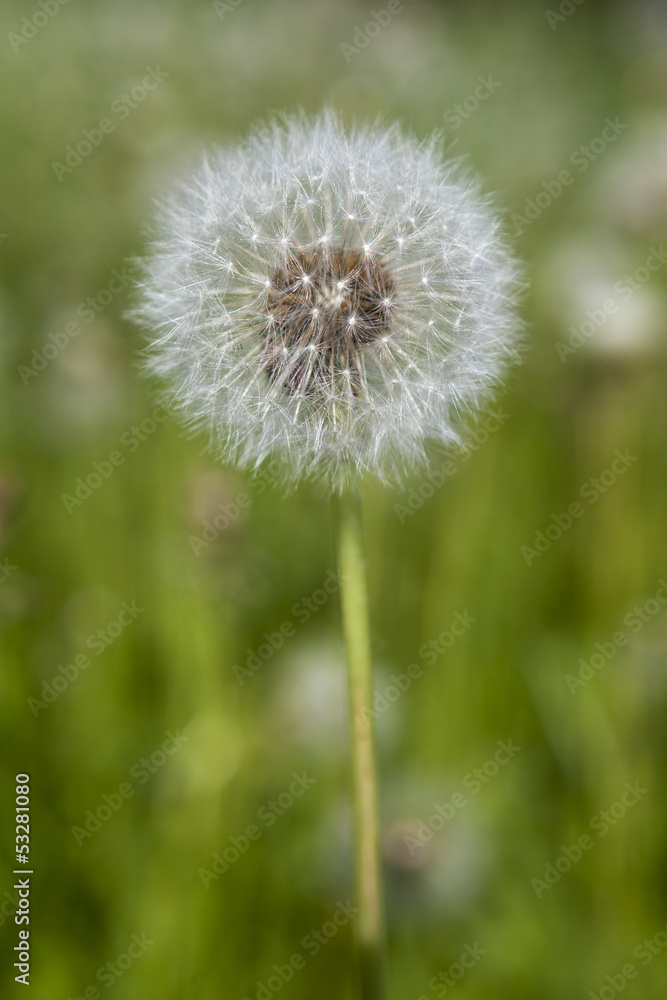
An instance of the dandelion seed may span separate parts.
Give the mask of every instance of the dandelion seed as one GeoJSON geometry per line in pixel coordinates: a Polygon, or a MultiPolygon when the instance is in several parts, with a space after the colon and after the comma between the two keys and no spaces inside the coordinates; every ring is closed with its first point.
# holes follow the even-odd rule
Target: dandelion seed
{"type": "Polygon", "coordinates": [[[445,445],[459,440],[459,412],[472,412],[484,404],[515,352],[517,267],[501,236],[498,216],[473,180],[454,164],[443,164],[435,142],[420,143],[397,128],[359,127],[347,132],[332,112],[313,119],[290,116],[253,131],[246,140],[210,156],[159,211],[157,240],[145,265],[137,318],[154,335],[148,346],[148,369],[164,381],[168,398],[192,427],[206,429],[220,455],[250,469],[270,457],[282,459],[286,480],[294,486],[301,478],[317,478],[336,491],[358,473],[370,472],[391,483],[425,462],[429,440],[445,445]]]}

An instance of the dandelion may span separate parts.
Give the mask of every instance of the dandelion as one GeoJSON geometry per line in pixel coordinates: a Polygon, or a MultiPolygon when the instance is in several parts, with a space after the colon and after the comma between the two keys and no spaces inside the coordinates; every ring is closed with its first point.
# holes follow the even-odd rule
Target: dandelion
{"type": "Polygon", "coordinates": [[[159,209],[151,255],[144,264],[137,318],[152,333],[147,349],[147,369],[162,381],[168,400],[194,430],[204,430],[222,458],[250,470],[270,459],[279,463],[287,486],[314,479],[335,495],[343,626],[347,652],[356,826],[355,850],[361,994],[365,1000],[383,998],[383,920],[371,665],[362,520],[356,481],[366,473],[392,484],[428,462],[432,443],[446,446],[459,441],[465,417],[483,407],[516,351],[516,264],[503,239],[499,217],[477,182],[458,165],[443,163],[436,138],[421,144],[396,126],[346,129],[331,111],[314,118],[286,117],[255,128],[244,141],[210,155],[159,209]]]}
{"type": "Polygon", "coordinates": [[[391,483],[427,461],[429,440],[447,445],[458,440],[462,417],[484,403],[514,351],[516,267],[501,238],[499,220],[477,184],[455,165],[443,165],[435,140],[422,145],[396,127],[346,130],[330,112],[315,119],[289,118],[256,129],[243,143],[210,156],[194,176],[186,180],[159,212],[153,254],[146,263],[138,319],[155,334],[148,348],[148,368],[164,382],[169,399],[192,427],[205,430],[221,455],[243,467],[256,467],[269,456],[281,458],[286,481],[293,485],[306,476],[337,490],[365,471],[391,483]]]}

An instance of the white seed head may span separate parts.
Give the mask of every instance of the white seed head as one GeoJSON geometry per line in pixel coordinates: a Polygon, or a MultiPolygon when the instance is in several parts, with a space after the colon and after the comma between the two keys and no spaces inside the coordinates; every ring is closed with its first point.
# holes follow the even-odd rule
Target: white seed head
{"type": "Polygon", "coordinates": [[[447,445],[458,440],[462,415],[482,406],[512,356],[520,324],[515,313],[517,267],[505,244],[497,215],[474,181],[456,165],[443,163],[435,141],[422,144],[394,127],[359,127],[347,132],[332,112],[313,118],[287,117],[256,128],[245,141],[209,156],[159,210],[158,234],[146,263],[136,318],[151,331],[147,367],[167,385],[167,396],[193,427],[206,429],[220,454],[246,468],[256,467],[269,456],[281,458],[288,484],[309,477],[338,490],[351,476],[368,471],[393,482],[426,461],[429,440],[447,445]]]}

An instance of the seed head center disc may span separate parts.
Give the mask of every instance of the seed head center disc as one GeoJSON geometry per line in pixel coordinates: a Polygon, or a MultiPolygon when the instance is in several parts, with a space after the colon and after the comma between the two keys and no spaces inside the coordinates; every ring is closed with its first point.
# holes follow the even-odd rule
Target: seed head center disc
{"type": "Polygon", "coordinates": [[[319,388],[335,389],[339,382],[357,389],[360,376],[360,351],[387,331],[393,314],[394,282],[384,265],[372,253],[349,249],[294,252],[276,269],[268,285],[265,304],[267,323],[262,334],[265,350],[265,368],[271,380],[289,393],[307,393],[319,388]]]}

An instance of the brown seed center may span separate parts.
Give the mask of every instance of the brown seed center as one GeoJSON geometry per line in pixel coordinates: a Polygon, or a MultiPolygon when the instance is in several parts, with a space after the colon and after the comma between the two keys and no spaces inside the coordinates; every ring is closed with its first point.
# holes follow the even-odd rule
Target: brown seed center
{"type": "Polygon", "coordinates": [[[335,388],[336,383],[347,382],[357,392],[360,378],[360,350],[380,337],[388,328],[393,312],[394,282],[381,263],[370,253],[342,249],[337,251],[300,252],[282,263],[272,276],[268,285],[265,306],[268,320],[262,336],[264,343],[264,366],[271,380],[290,393],[309,393],[318,388],[335,388]]]}

